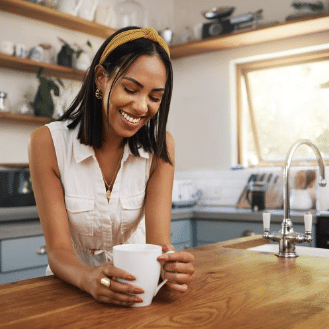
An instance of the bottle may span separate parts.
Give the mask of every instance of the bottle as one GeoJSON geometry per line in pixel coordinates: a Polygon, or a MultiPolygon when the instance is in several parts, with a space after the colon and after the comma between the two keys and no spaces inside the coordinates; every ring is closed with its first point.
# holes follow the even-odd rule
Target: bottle
{"type": "Polygon", "coordinates": [[[0,91],[0,112],[9,112],[9,110],[7,106],[7,100],[6,102],[7,94],[7,93],[0,91]]]}

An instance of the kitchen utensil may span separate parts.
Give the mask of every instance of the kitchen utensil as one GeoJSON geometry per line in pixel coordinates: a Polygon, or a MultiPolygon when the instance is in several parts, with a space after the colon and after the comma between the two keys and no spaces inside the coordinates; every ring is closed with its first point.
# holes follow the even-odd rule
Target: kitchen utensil
{"type": "Polygon", "coordinates": [[[6,112],[10,111],[8,110],[6,98],[7,98],[7,93],[0,91],[0,112],[6,112]]]}
{"type": "Polygon", "coordinates": [[[264,174],[251,174],[248,179],[247,183],[241,193],[236,205],[237,208],[251,208],[251,196],[249,191],[249,202],[247,199],[247,194],[252,184],[262,184],[266,194],[265,201],[265,209],[282,209],[283,205],[283,200],[282,179],[280,175],[276,175],[272,173],[266,173],[264,174]]]}
{"type": "Polygon", "coordinates": [[[168,280],[164,280],[161,284],[158,285],[160,275],[161,265],[157,258],[162,255],[162,247],[158,245],[146,244],[125,244],[121,245],[117,245],[113,247],[113,260],[114,266],[127,272],[135,276],[136,280],[132,282],[120,279],[117,279],[118,281],[134,285],[143,289],[145,293],[137,295],[144,300],[143,302],[134,304],[135,307],[141,307],[150,305],[154,296],[157,294],[160,289],[168,280]]]}
{"type": "Polygon", "coordinates": [[[294,188],[297,189],[304,189],[306,186],[307,175],[306,171],[302,170],[300,170],[295,174],[294,181],[294,188]]]}
{"type": "Polygon", "coordinates": [[[251,181],[248,186],[248,188],[246,192],[246,198],[253,211],[265,210],[265,200],[266,188],[265,184],[260,181],[259,183],[255,182],[256,181],[251,181]]]}

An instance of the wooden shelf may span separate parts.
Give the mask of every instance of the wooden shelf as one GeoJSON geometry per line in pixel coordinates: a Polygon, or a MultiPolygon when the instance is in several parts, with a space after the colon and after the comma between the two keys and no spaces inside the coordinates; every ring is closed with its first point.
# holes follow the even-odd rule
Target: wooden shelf
{"type": "Polygon", "coordinates": [[[329,13],[310,18],[301,19],[272,25],[265,26],[258,28],[234,32],[230,34],[217,37],[214,37],[193,42],[176,45],[170,47],[171,55],[172,58],[179,58],[216,51],[268,42],[311,34],[321,32],[329,31],[329,13]]]}
{"type": "Polygon", "coordinates": [[[34,123],[45,124],[50,122],[50,119],[48,117],[44,117],[31,115],[17,114],[6,112],[0,112],[0,121],[6,120],[11,121],[18,121],[29,122],[34,123]]]}
{"type": "Polygon", "coordinates": [[[45,70],[44,73],[49,76],[53,76],[66,79],[81,81],[84,79],[85,71],[78,70],[76,69],[58,65],[41,62],[37,62],[29,59],[23,59],[13,56],[2,54],[0,52],[0,67],[3,67],[11,69],[33,73],[36,73],[42,66],[45,70]]]}
{"type": "MultiPolygon", "coordinates": [[[[270,25],[257,28],[239,31],[229,34],[197,41],[175,45],[170,47],[171,55],[172,59],[191,56],[216,51],[245,46],[295,37],[321,32],[329,31],[329,13],[313,17],[307,18],[270,25]]],[[[116,31],[115,29],[92,22],[61,12],[57,10],[26,1],[20,0],[0,0],[0,10],[27,17],[69,29],[104,38],[106,38],[116,31]]],[[[50,72],[55,67],[49,67],[50,72]]],[[[68,74],[65,70],[64,74],[68,74]]]]}
{"type": "Polygon", "coordinates": [[[67,14],[55,9],[49,8],[41,5],[26,1],[20,0],[0,0],[0,10],[44,22],[55,25],[72,30],[82,32],[91,35],[97,36],[105,39],[115,32],[115,29],[92,22],[88,21],[84,19],[67,14]]]}

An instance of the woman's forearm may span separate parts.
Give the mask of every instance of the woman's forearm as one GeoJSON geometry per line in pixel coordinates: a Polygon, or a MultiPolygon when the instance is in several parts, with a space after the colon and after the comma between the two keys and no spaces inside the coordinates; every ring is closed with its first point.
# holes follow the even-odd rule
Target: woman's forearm
{"type": "Polygon", "coordinates": [[[87,275],[92,269],[92,267],[87,266],[80,262],[71,250],[61,249],[55,249],[47,253],[48,257],[49,265],[53,273],[58,277],[64,281],[69,283],[77,287],[82,290],[87,291],[86,285],[85,284],[87,275]]]}

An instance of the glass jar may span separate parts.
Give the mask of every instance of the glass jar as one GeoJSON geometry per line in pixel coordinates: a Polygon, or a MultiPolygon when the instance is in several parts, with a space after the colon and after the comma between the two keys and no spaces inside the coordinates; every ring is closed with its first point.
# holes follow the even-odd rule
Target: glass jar
{"type": "Polygon", "coordinates": [[[115,9],[116,13],[117,23],[117,28],[121,28],[129,26],[138,26],[142,27],[144,24],[144,9],[142,5],[137,2],[133,0],[125,0],[118,3],[115,9]]]}

